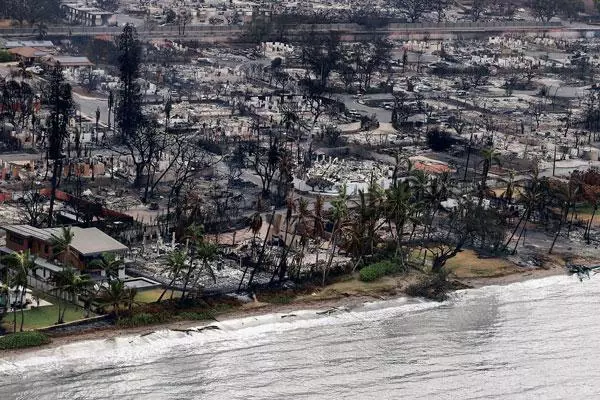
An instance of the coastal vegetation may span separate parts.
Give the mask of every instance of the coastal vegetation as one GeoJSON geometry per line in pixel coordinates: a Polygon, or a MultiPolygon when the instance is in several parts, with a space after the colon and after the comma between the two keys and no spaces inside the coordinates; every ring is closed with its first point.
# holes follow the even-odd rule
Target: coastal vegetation
{"type": "Polygon", "coordinates": [[[181,321],[201,321],[214,320],[218,316],[235,310],[240,308],[240,303],[232,299],[220,298],[204,301],[196,305],[188,305],[183,307],[176,301],[170,301],[160,304],[149,304],[141,305],[116,320],[116,326],[122,328],[129,328],[160,324],[171,323],[181,321]]]}
{"type": "Polygon", "coordinates": [[[50,338],[46,335],[40,332],[36,331],[30,331],[26,332],[21,332],[10,334],[4,336],[0,336],[0,350],[7,350],[23,348],[40,346],[51,342],[50,338]]]}
{"type": "Polygon", "coordinates": [[[374,281],[384,276],[393,274],[401,271],[400,264],[392,261],[388,261],[386,260],[363,267],[360,271],[360,280],[362,281],[369,282],[374,281]]]}

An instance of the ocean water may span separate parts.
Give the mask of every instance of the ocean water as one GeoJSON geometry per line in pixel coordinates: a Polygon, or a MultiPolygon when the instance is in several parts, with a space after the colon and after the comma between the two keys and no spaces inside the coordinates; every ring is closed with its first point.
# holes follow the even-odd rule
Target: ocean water
{"type": "Polygon", "coordinates": [[[254,317],[215,323],[220,329],[188,334],[164,330],[150,335],[80,342],[9,357],[0,354],[0,399],[345,399],[600,399],[600,313],[597,306],[600,295],[600,276],[581,282],[573,277],[557,276],[504,286],[496,286],[456,292],[448,302],[440,303],[403,299],[370,303],[356,309],[320,316],[314,310],[254,317]]]}

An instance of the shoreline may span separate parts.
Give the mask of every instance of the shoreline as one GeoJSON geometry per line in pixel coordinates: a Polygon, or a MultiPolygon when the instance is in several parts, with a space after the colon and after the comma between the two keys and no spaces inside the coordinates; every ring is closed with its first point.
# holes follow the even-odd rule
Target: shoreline
{"type": "MultiPolygon", "coordinates": [[[[92,331],[55,336],[50,335],[52,343],[41,346],[0,351],[0,358],[4,356],[13,357],[33,352],[57,348],[74,342],[100,340],[106,340],[117,337],[124,337],[149,334],[161,330],[183,330],[193,328],[200,328],[218,322],[263,315],[281,313],[285,313],[302,310],[319,310],[344,307],[353,308],[360,306],[367,302],[376,301],[386,301],[409,296],[402,291],[392,295],[378,294],[367,295],[365,294],[349,295],[331,299],[301,300],[285,304],[279,304],[258,302],[243,304],[239,309],[221,314],[214,321],[206,320],[186,320],[131,328],[109,327],[92,331]]],[[[477,289],[489,286],[500,286],[565,274],[567,273],[563,267],[554,267],[546,269],[539,268],[496,277],[466,278],[455,280],[467,286],[466,290],[477,289]]]]}

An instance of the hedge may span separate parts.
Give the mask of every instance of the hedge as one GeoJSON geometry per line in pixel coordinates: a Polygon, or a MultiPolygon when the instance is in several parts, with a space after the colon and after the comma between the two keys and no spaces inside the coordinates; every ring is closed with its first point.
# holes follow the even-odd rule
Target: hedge
{"type": "Polygon", "coordinates": [[[359,277],[360,281],[369,282],[374,281],[384,276],[396,273],[401,271],[400,265],[391,261],[387,260],[371,264],[366,266],[360,270],[359,277]]]}
{"type": "Polygon", "coordinates": [[[130,317],[120,318],[117,322],[117,326],[127,328],[138,327],[142,326],[158,324],[167,322],[171,320],[171,316],[167,313],[163,312],[159,313],[147,313],[143,312],[134,315],[130,317]]]}
{"type": "Polygon", "coordinates": [[[4,51],[0,50],[0,63],[9,62],[14,61],[14,57],[9,53],[6,51],[4,51]]]}
{"type": "Polygon", "coordinates": [[[37,331],[28,331],[24,332],[20,332],[6,335],[0,337],[0,350],[15,349],[39,346],[50,343],[51,341],[49,337],[42,333],[37,331]]]}

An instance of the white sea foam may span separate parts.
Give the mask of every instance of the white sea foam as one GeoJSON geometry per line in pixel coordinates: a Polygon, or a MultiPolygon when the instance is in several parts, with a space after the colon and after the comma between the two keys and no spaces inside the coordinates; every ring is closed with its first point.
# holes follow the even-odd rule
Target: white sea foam
{"type": "Polygon", "coordinates": [[[161,330],[145,336],[134,335],[105,340],[85,341],[0,359],[0,374],[3,384],[1,400],[18,398],[53,399],[157,398],[296,399],[393,399],[400,398],[423,399],[540,398],[549,399],[600,398],[600,389],[590,383],[600,379],[600,348],[594,345],[600,318],[595,311],[600,289],[600,278],[582,282],[573,277],[559,276],[501,286],[494,286],[456,292],[444,303],[403,298],[387,301],[368,302],[351,310],[341,309],[329,313],[307,310],[248,317],[211,323],[221,329],[192,332],[161,330]]]}

